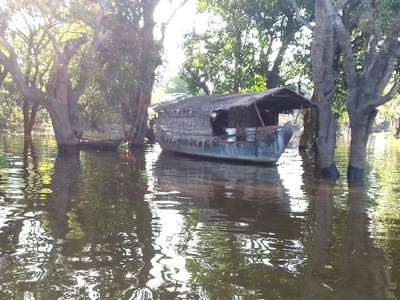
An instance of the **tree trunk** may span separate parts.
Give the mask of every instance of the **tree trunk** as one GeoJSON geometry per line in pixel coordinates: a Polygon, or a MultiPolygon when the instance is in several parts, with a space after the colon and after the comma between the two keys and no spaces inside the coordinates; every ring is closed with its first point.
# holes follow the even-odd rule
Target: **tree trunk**
{"type": "Polygon", "coordinates": [[[150,104],[151,96],[148,92],[145,92],[139,89],[135,94],[134,100],[135,106],[136,117],[134,121],[133,128],[133,132],[131,140],[131,146],[135,148],[142,148],[144,145],[144,141],[147,129],[148,114],[147,110],[150,104]]]}
{"type": "MultiPolygon", "coordinates": [[[[317,137],[318,129],[318,110],[314,109],[310,109],[306,111],[306,112],[303,119],[304,129],[299,141],[299,149],[304,149],[311,148],[316,146],[315,142],[317,137]]],[[[315,98],[313,94],[311,101],[315,103],[315,98]]]]}
{"type": "Polygon", "coordinates": [[[38,111],[39,105],[36,103],[30,104],[30,100],[29,102],[25,97],[24,99],[23,106],[23,110],[24,130],[24,135],[28,137],[32,135],[33,128],[35,124],[37,111],[38,111]]]}
{"type": "Polygon", "coordinates": [[[397,120],[395,132],[395,137],[397,137],[397,139],[400,135],[400,117],[398,117],[397,120]]]}
{"type": "Polygon", "coordinates": [[[54,105],[48,110],[51,118],[57,144],[59,152],[59,155],[63,156],[67,155],[74,155],[79,153],[80,137],[75,134],[72,128],[67,108],[60,107],[59,105],[54,105]]]}
{"type": "Polygon", "coordinates": [[[337,168],[335,163],[334,156],[336,144],[336,120],[331,108],[330,103],[330,99],[323,99],[324,103],[323,101],[319,106],[318,129],[318,136],[316,140],[322,175],[328,179],[335,180],[339,177],[339,172],[337,168]]]}
{"type": "Polygon", "coordinates": [[[347,108],[350,120],[351,135],[350,158],[347,174],[349,185],[359,184],[363,183],[363,178],[366,159],[366,146],[373,122],[377,113],[376,108],[390,100],[400,91],[400,81],[395,75],[396,65],[400,52],[398,40],[400,32],[400,12],[392,19],[385,20],[389,26],[387,32],[377,21],[384,15],[378,16],[381,12],[369,1],[361,1],[360,19],[357,21],[366,20],[365,27],[363,31],[364,42],[360,46],[364,48],[362,55],[358,55],[354,49],[353,31],[344,20],[349,20],[353,18],[353,11],[343,9],[339,12],[332,1],[325,1],[325,6],[335,31],[341,50],[342,55],[343,69],[346,76],[346,84],[348,89],[347,108]]]}
{"type": "MultiPolygon", "coordinates": [[[[361,103],[365,100],[368,102],[368,99],[353,99],[348,102],[347,108],[350,120],[351,137],[350,150],[350,156],[347,173],[348,185],[355,185],[362,184],[364,179],[364,171],[366,160],[366,148],[369,136],[370,136],[373,123],[377,114],[377,110],[373,106],[359,107],[349,104],[354,103],[361,103]]],[[[361,94],[360,96],[352,96],[355,97],[362,98],[361,94]]]]}
{"type": "Polygon", "coordinates": [[[24,135],[27,137],[31,136],[31,131],[29,127],[30,121],[30,106],[28,100],[25,98],[24,97],[23,104],[23,115],[24,131],[24,135]]]}
{"type": "Polygon", "coordinates": [[[317,26],[314,29],[314,34],[312,42],[312,61],[311,59],[313,74],[315,103],[318,105],[318,137],[316,141],[319,156],[322,175],[328,179],[335,180],[339,177],[339,173],[335,163],[334,156],[336,141],[336,120],[332,111],[331,103],[335,90],[335,73],[333,69],[333,64],[335,57],[335,51],[337,44],[334,34],[333,26],[330,22],[328,14],[325,5],[324,0],[315,0],[315,17],[317,26]]]}
{"type": "Polygon", "coordinates": [[[147,110],[150,105],[151,99],[151,95],[155,78],[155,71],[158,66],[162,64],[160,53],[162,45],[155,41],[153,35],[153,31],[155,23],[153,19],[154,10],[158,3],[157,1],[150,3],[143,8],[143,29],[142,33],[144,42],[140,53],[139,77],[137,82],[132,91],[128,104],[124,104],[125,108],[129,108],[128,113],[124,112],[125,115],[130,115],[125,122],[130,126],[126,139],[130,141],[130,148],[143,148],[147,127],[148,114],[147,110]]]}

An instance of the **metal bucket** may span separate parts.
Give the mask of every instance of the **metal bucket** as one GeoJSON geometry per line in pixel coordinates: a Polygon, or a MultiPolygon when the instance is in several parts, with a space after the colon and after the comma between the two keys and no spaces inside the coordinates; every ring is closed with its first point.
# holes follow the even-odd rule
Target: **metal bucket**
{"type": "Polygon", "coordinates": [[[226,128],[226,133],[228,136],[227,141],[230,142],[235,142],[236,140],[236,132],[237,132],[236,128],[226,128]]]}
{"type": "Polygon", "coordinates": [[[256,139],[256,127],[247,127],[249,128],[245,128],[246,140],[247,141],[255,141],[256,139]]]}

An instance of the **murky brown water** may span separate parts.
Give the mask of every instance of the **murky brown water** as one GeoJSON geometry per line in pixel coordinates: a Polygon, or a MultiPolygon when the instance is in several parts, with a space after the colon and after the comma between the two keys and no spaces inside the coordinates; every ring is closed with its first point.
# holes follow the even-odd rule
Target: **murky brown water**
{"type": "MultiPolygon", "coordinates": [[[[58,158],[53,140],[36,138],[32,146],[18,136],[0,135],[0,299],[400,299],[400,147],[379,135],[372,140],[369,151],[368,179],[365,188],[348,190],[344,178],[333,186],[312,178],[312,165],[294,149],[289,149],[276,167],[224,163],[165,155],[157,146],[149,147],[145,154],[132,157],[111,153],[82,152],[79,158],[58,158]]],[[[344,143],[338,149],[338,163],[344,175],[347,161],[347,151],[344,143]]]]}

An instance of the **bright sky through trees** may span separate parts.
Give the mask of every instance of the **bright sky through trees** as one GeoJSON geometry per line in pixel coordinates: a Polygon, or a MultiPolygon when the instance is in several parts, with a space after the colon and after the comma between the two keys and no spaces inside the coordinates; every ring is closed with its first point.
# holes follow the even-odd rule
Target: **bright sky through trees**
{"type": "MultiPolygon", "coordinates": [[[[198,31],[207,26],[207,16],[195,16],[196,5],[196,1],[189,0],[188,3],[179,9],[171,22],[167,27],[164,47],[165,49],[165,56],[166,62],[165,66],[166,70],[166,74],[164,74],[164,79],[177,73],[180,66],[184,59],[184,55],[181,46],[183,42],[183,35],[194,28],[198,31]]],[[[160,23],[165,22],[169,17],[172,11],[169,0],[162,0],[155,11],[155,22],[160,23]]]]}

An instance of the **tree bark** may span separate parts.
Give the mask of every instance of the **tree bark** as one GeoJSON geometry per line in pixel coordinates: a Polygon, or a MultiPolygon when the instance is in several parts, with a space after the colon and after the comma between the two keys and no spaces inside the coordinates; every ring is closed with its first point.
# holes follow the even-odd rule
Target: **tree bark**
{"type": "Polygon", "coordinates": [[[314,34],[312,42],[311,55],[311,60],[313,73],[314,89],[314,94],[316,102],[318,106],[318,136],[316,141],[320,163],[321,172],[324,177],[328,179],[335,180],[340,176],[335,162],[334,157],[336,142],[336,120],[332,110],[331,103],[335,90],[334,80],[335,78],[335,73],[333,69],[333,64],[335,56],[335,51],[337,43],[334,34],[333,26],[329,19],[327,11],[324,4],[324,0],[315,0],[315,23],[318,25],[314,27],[314,34]]]}
{"type": "MultiPolygon", "coordinates": [[[[131,148],[143,148],[147,127],[148,114],[147,110],[151,102],[151,95],[155,78],[155,71],[158,66],[162,64],[160,53],[162,45],[155,41],[153,35],[153,31],[155,23],[153,19],[153,13],[159,1],[151,1],[143,6],[143,27],[142,31],[143,39],[140,52],[140,64],[138,70],[139,73],[137,82],[134,86],[131,92],[131,97],[123,108],[127,108],[129,110],[124,112],[126,123],[129,127],[125,134],[131,148]]],[[[162,43],[165,32],[162,32],[163,36],[160,43],[162,43]]]]}
{"type": "Polygon", "coordinates": [[[50,115],[56,139],[59,152],[59,155],[63,156],[66,155],[73,155],[79,153],[80,136],[75,133],[72,127],[69,116],[68,109],[67,105],[53,105],[47,109],[50,115]]]}
{"type": "MultiPolygon", "coordinates": [[[[365,105],[373,100],[368,98],[368,96],[363,93],[350,93],[347,104],[347,108],[350,120],[351,137],[350,148],[350,157],[347,172],[348,185],[355,185],[362,184],[364,179],[364,169],[366,161],[366,150],[367,144],[377,112],[374,106],[365,105]]],[[[358,90],[360,90],[364,87],[360,85],[358,90]]]]}
{"type": "Polygon", "coordinates": [[[0,72],[0,88],[6,78],[8,74],[9,71],[5,68],[3,68],[0,72]]]}
{"type": "Polygon", "coordinates": [[[398,117],[396,121],[395,137],[399,138],[400,134],[400,117],[398,117]]]}
{"type": "MultiPolygon", "coordinates": [[[[316,141],[318,130],[318,110],[316,109],[310,109],[306,111],[306,112],[303,119],[304,129],[299,141],[299,149],[306,149],[314,147],[316,147],[315,141],[316,141]]],[[[311,99],[311,102],[315,102],[315,99],[314,94],[311,99]]]]}
{"type": "Polygon", "coordinates": [[[32,135],[32,132],[35,124],[37,111],[38,111],[39,105],[36,103],[32,103],[24,97],[23,106],[23,110],[24,130],[24,135],[28,137],[32,135]]]}

